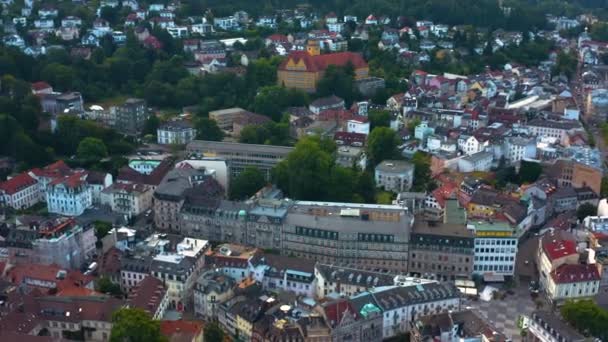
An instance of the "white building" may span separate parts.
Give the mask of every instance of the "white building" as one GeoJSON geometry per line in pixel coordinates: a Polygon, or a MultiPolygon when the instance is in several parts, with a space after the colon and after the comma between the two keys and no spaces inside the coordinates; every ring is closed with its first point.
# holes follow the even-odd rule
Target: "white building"
{"type": "Polygon", "coordinates": [[[481,151],[464,157],[458,160],[458,168],[460,172],[468,172],[481,171],[486,172],[490,170],[492,165],[493,159],[493,154],[490,152],[481,151]]]}
{"type": "Polygon", "coordinates": [[[518,238],[507,222],[476,222],[468,225],[469,229],[473,229],[476,235],[475,240],[475,253],[473,269],[473,273],[485,276],[487,275],[491,277],[496,276],[499,278],[506,276],[512,276],[514,271],[518,246],[518,238]]]}
{"type": "Polygon", "coordinates": [[[228,16],[230,17],[224,17],[216,18],[215,17],[213,22],[214,26],[224,30],[234,30],[238,28],[239,27],[237,19],[233,16],[228,16]]]}
{"type": "Polygon", "coordinates": [[[504,148],[505,149],[504,154],[505,159],[511,163],[515,163],[524,159],[535,159],[537,151],[536,147],[536,143],[535,139],[518,137],[510,137],[505,139],[504,148]]]}
{"type": "Polygon", "coordinates": [[[406,161],[394,160],[384,160],[375,169],[375,178],[376,186],[381,187],[388,191],[398,192],[403,192],[408,191],[412,187],[414,174],[414,165],[406,161]]]}
{"type": "Polygon", "coordinates": [[[186,144],[195,139],[196,135],[196,129],[188,122],[179,120],[181,121],[172,121],[162,124],[157,130],[157,140],[158,144],[186,144]]]}
{"type": "Polygon", "coordinates": [[[456,287],[450,284],[441,284],[437,282],[426,282],[420,278],[412,281],[404,282],[400,285],[386,286],[376,288],[370,291],[350,298],[354,302],[363,302],[376,303],[382,312],[383,316],[383,338],[386,339],[408,332],[411,326],[411,322],[421,317],[433,314],[458,310],[460,305],[460,292],[456,287]]]}
{"type": "Polygon", "coordinates": [[[312,298],[315,296],[315,287],[314,262],[307,260],[296,259],[284,256],[268,255],[253,258],[250,262],[250,273],[254,279],[262,284],[263,288],[269,291],[275,291],[279,290],[291,292],[297,295],[312,298]]]}
{"type": "Polygon", "coordinates": [[[196,316],[211,321],[217,320],[218,306],[234,296],[233,289],[236,283],[231,277],[227,277],[223,273],[213,270],[209,270],[205,272],[197,279],[194,290],[194,312],[196,316]]]}
{"type": "Polygon", "coordinates": [[[129,215],[130,217],[139,215],[152,207],[152,201],[153,189],[147,185],[128,183],[116,183],[103,191],[101,197],[101,204],[110,206],[113,212],[129,215]]]}
{"type": "Polygon", "coordinates": [[[86,172],[77,172],[69,176],[56,179],[48,184],[46,190],[46,199],[48,212],[68,216],[80,216],[88,207],[92,206],[93,202],[92,190],[88,185],[86,181],[86,172]]]}
{"type": "Polygon", "coordinates": [[[489,143],[482,143],[474,136],[461,135],[458,139],[458,147],[464,154],[471,155],[483,151],[488,144],[489,143]]]}
{"type": "Polygon", "coordinates": [[[7,206],[18,210],[28,208],[41,201],[41,196],[38,181],[26,173],[22,173],[14,177],[10,178],[6,181],[0,183],[0,206],[7,206]]]}
{"type": "Polygon", "coordinates": [[[588,339],[554,313],[542,310],[544,311],[535,311],[529,316],[525,315],[523,322],[524,328],[527,328],[527,335],[532,340],[540,342],[561,342],[565,341],[570,342],[580,342],[587,341],[588,339]]]}
{"type": "Polygon", "coordinates": [[[601,266],[595,263],[595,256],[591,253],[588,263],[582,264],[579,260],[579,254],[577,250],[577,244],[574,236],[565,231],[549,229],[539,240],[539,246],[537,256],[537,263],[539,271],[539,279],[541,287],[548,299],[553,302],[562,302],[566,300],[594,297],[598,292],[601,280],[601,266]]]}
{"type": "Polygon", "coordinates": [[[369,135],[370,131],[370,122],[366,120],[365,120],[352,119],[347,121],[347,132],[352,133],[358,133],[362,134],[369,135]]]}

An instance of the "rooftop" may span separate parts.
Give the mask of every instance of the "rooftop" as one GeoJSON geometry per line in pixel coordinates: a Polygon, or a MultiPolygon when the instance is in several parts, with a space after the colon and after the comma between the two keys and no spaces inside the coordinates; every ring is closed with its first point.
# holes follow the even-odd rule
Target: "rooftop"
{"type": "Polygon", "coordinates": [[[376,167],[376,171],[387,173],[403,173],[412,172],[414,168],[414,165],[406,161],[396,160],[384,160],[376,167]]]}

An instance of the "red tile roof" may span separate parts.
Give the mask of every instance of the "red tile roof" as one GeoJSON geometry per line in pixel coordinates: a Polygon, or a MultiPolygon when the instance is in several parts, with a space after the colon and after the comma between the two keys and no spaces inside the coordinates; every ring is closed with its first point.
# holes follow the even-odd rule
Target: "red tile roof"
{"type": "Polygon", "coordinates": [[[559,267],[555,270],[551,272],[551,276],[555,282],[559,284],[568,283],[580,282],[599,281],[601,278],[598,268],[595,264],[564,264],[559,267]]]}
{"type": "Polygon", "coordinates": [[[35,91],[40,91],[45,89],[52,88],[49,84],[43,81],[39,81],[39,82],[32,83],[31,88],[35,91]]]}
{"type": "Polygon", "coordinates": [[[457,185],[451,182],[447,182],[449,183],[446,183],[442,186],[436,189],[432,192],[433,196],[436,200],[442,209],[443,207],[444,209],[446,199],[450,198],[450,197],[454,196],[457,189],[457,185]]]}
{"type": "Polygon", "coordinates": [[[152,276],[147,276],[142,280],[138,284],[129,295],[128,304],[132,307],[139,308],[147,312],[153,316],[156,312],[162,301],[167,291],[163,285],[162,281],[152,276]]]}
{"type": "Polygon", "coordinates": [[[559,234],[550,232],[543,235],[541,242],[543,250],[550,260],[553,260],[568,256],[570,255],[577,254],[576,247],[576,243],[573,239],[569,239],[563,234],[559,234]]]}
{"type": "MultiPolygon", "coordinates": [[[[71,287],[84,287],[95,279],[91,276],[87,276],[78,271],[68,271],[64,279],[57,279],[57,273],[63,269],[56,265],[26,264],[17,265],[7,272],[7,277],[10,282],[16,285],[24,283],[26,279],[32,279],[51,282],[55,284],[58,293],[66,290],[71,287]]],[[[48,290],[50,289],[42,287],[39,289],[48,290]]]]}
{"type": "Polygon", "coordinates": [[[349,312],[357,318],[357,313],[350,302],[347,300],[341,299],[334,302],[328,304],[324,306],[325,315],[326,315],[328,323],[333,327],[339,325],[346,313],[349,312]]]}
{"type": "Polygon", "coordinates": [[[75,188],[80,186],[85,183],[84,182],[84,176],[86,176],[86,172],[77,172],[73,174],[68,176],[55,179],[51,182],[50,181],[49,185],[53,186],[55,185],[62,184],[68,188],[75,188]]]}
{"type": "Polygon", "coordinates": [[[185,335],[192,336],[187,340],[194,340],[195,337],[201,334],[203,330],[203,326],[202,322],[192,321],[179,320],[177,321],[161,321],[161,333],[169,338],[179,336],[184,340],[185,335]]]}
{"type": "Polygon", "coordinates": [[[325,54],[314,56],[309,55],[306,51],[294,51],[289,54],[288,58],[283,61],[279,67],[279,70],[286,70],[287,63],[292,60],[296,63],[303,61],[308,72],[321,72],[326,70],[329,65],[344,66],[350,62],[356,70],[357,69],[364,68],[368,66],[361,54],[352,52],[344,52],[325,54]]]}
{"type": "Polygon", "coordinates": [[[38,182],[27,173],[22,173],[4,182],[0,183],[0,191],[4,192],[8,195],[12,195],[29,187],[36,185],[38,182]]]}
{"type": "Polygon", "coordinates": [[[63,176],[71,174],[72,170],[62,159],[56,162],[48,165],[41,169],[37,168],[30,170],[36,176],[41,177],[54,178],[63,176]]]}

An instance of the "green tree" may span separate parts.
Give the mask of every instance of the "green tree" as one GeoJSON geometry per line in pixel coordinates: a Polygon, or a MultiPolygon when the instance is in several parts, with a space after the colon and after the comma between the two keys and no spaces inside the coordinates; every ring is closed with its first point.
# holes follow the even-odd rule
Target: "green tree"
{"type": "Polygon", "coordinates": [[[108,156],[108,152],[106,146],[103,141],[97,138],[87,137],[82,140],[79,144],[77,150],[77,154],[78,158],[87,161],[98,161],[108,156]]]}
{"type": "Polygon", "coordinates": [[[163,342],[168,340],[161,334],[160,327],[160,322],[152,319],[152,317],[144,310],[137,308],[121,308],[112,315],[112,322],[113,324],[110,339],[111,342],[163,342]]]}
{"type": "Polygon", "coordinates": [[[155,136],[157,135],[157,131],[160,125],[160,121],[158,117],[155,115],[150,115],[150,116],[145,122],[142,134],[145,136],[146,135],[151,135],[155,136]]]}
{"type": "Polygon", "coordinates": [[[320,97],[324,97],[334,95],[344,99],[346,106],[350,106],[359,96],[358,92],[355,86],[355,78],[354,67],[350,64],[343,67],[340,67],[332,65],[329,66],[317,84],[317,95],[320,97]]]}
{"type": "Polygon", "coordinates": [[[204,329],[204,341],[209,342],[223,342],[225,337],[225,333],[217,323],[211,323],[207,325],[206,325],[204,329]]]}
{"type": "Polygon", "coordinates": [[[367,154],[371,162],[371,166],[374,167],[383,160],[388,159],[393,159],[399,157],[399,153],[397,147],[399,144],[399,139],[395,131],[387,127],[377,127],[372,130],[369,136],[367,144],[367,154]]]}
{"type": "Polygon", "coordinates": [[[420,126],[421,120],[417,118],[416,119],[409,121],[407,125],[407,128],[410,133],[411,136],[414,136],[415,132],[415,129],[419,124],[420,126]]]}
{"type": "Polygon", "coordinates": [[[518,175],[519,180],[520,184],[528,183],[532,183],[536,181],[540,176],[542,172],[542,167],[539,163],[521,160],[520,169],[518,175]]]}
{"type": "Polygon", "coordinates": [[[247,167],[237,176],[232,179],[230,183],[230,191],[229,197],[233,200],[243,200],[249,198],[267,184],[264,174],[257,168],[253,167],[247,167]]]}
{"type": "Polygon", "coordinates": [[[429,154],[419,151],[414,153],[412,158],[412,162],[414,165],[414,179],[412,187],[412,191],[432,191],[436,187],[435,183],[431,180],[431,172],[430,168],[431,162],[431,157],[429,154]]]}
{"type": "Polygon", "coordinates": [[[334,162],[332,155],[333,151],[329,152],[325,144],[319,137],[308,137],[299,141],[292,152],[273,169],[273,178],[278,185],[289,196],[296,199],[307,200],[317,200],[326,198],[328,189],[329,181],[334,162]]]}
{"type": "Polygon", "coordinates": [[[592,300],[581,300],[577,301],[568,301],[561,307],[560,311],[563,318],[575,328],[586,335],[595,337],[604,340],[608,340],[608,329],[605,328],[608,326],[608,312],[600,307],[592,300]]]}
{"type": "Polygon", "coordinates": [[[119,284],[115,284],[109,278],[105,276],[101,276],[96,282],[96,290],[99,292],[117,297],[122,297],[123,294],[119,284]]]}
{"type": "Polygon", "coordinates": [[[593,216],[597,215],[597,206],[594,205],[589,203],[582,203],[578,208],[576,213],[577,217],[578,220],[581,221],[587,217],[589,216],[593,216]]]}
{"type": "Polygon", "coordinates": [[[224,134],[222,130],[218,126],[215,120],[207,118],[199,118],[196,122],[195,126],[197,131],[197,139],[213,141],[220,141],[224,138],[224,134]]]}
{"type": "Polygon", "coordinates": [[[376,127],[390,127],[391,115],[389,111],[385,110],[383,110],[373,109],[369,111],[369,117],[370,125],[372,130],[376,127]]]}

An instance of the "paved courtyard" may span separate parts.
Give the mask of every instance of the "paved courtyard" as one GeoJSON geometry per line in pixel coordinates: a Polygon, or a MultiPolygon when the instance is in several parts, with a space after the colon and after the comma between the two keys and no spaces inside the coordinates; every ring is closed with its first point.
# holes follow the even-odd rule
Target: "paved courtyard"
{"type": "Polygon", "coordinates": [[[517,325],[517,321],[520,315],[525,314],[531,314],[536,308],[534,301],[531,297],[527,285],[522,285],[512,290],[516,293],[508,296],[503,300],[493,300],[486,302],[480,300],[476,301],[467,301],[465,305],[469,306],[477,310],[491,322],[496,328],[504,333],[514,341],[521,341],[520,331],[517,325]]]}

